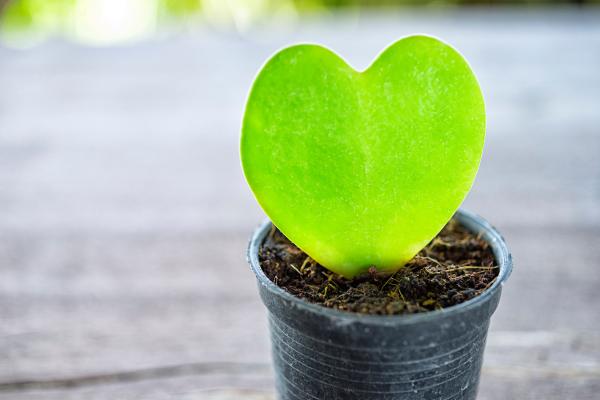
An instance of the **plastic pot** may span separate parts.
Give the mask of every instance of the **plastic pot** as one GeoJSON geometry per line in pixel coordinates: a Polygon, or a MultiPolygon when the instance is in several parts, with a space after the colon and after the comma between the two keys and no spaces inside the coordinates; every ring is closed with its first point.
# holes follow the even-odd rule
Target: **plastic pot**
{"type": "Polygon", "coordinates": [[[269,312],[269,318],[276,383],[279,398],[283,400],[346,400],[429,399],[433,400],[476,399],[478,385],[489,321],[499,302],[502,285],[511,273],[512,260],[504,240],[497,230],[479,216],[460,210],[457,215],[458,220],[469,230],[482,236],[492,247],[500,272],[493,285],[479,296],[460,304],[441,310],[409,315],[387,316],[364,315],[336,310],[309,303],[288,293],[269,280],[259,265],[258,250],[271,228],[271,223],[267,221],[255,231],[249,246],[248,260],[257,278],[260,295],[269,312]]]}

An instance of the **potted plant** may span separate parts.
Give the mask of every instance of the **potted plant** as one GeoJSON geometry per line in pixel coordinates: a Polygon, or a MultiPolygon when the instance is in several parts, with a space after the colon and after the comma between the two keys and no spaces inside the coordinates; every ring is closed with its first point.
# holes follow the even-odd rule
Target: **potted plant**
{"type": "Polygon", "coordinates": [[[499,300],[501,288],[512,268],[510,255],[501,235],[481,218],[458,208],[471,187],[480,163],[485,133],[484,98],[471,68],[455,49],[435,38],[420,35],[403,38],[385,49],[368,69],[358,73],[332,51],[318,45],[296,45],[275,53],[257,76],[248,99],[242,128],[241,155],[245,176],[260,205],[271,219],[258,228],[250,242],[248,259],[258,281],[259,292],[269,314],[277,388],[280,399],[475,399],[488,325],[499,300]]]}

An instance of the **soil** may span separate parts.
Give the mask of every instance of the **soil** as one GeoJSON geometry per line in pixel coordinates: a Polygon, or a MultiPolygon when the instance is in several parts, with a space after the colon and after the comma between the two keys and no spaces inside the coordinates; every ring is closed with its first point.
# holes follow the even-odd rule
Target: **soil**
{"type": "Polygon", "coordinates": [[[274,227],[260,248],[259,257],[263,271],[276,284],[298,297],[323,306],[346,311],[376,315],[410,314],[440,309],[461,303],[478,295],[492,285],[498,274],[498,268],[488,243],[468,231],[453,219],[446,226],[424,249],[402,268],[394,274],[379,272],[372,266],[367,273],[351,279],[347,279],[324,268],[297,247],[274,227]]]}

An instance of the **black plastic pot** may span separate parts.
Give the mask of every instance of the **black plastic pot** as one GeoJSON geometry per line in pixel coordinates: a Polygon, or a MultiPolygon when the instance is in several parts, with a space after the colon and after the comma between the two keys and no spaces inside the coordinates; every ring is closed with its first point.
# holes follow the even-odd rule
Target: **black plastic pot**
{"type": "Polygon", "coordinates": [[[434,400],[475,399],[478,385],[489,321],[498,304],[503,284],[511,273],[512,265],[511,256],[501,235],[481,217],[461,210],[456,214],[459,221],[472,232],[479,233],[491,246],[500,269],[499,274],[494,284],[482,294],[468,301],[442,310],[410,315],[388,316],[363,315],[335,310],[306,302],[286,292],[267,278],[259,265],[258,249],[271,228],[271,223],[267,221],[255,231],[249,247],[248,260],[258,280],[261,298],[268,309],[277,389],[281,400],[353,400],[387,399],[434,400]]]}

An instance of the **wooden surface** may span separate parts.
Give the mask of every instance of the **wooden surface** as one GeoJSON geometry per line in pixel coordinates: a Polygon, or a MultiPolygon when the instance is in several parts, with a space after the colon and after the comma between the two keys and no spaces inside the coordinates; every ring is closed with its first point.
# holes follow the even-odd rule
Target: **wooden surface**
{"type": "Polygon", "coordinates": [[[466,207],[485,216],[503,232],[514,253],[515,268],[491,327],[480,391],[481,400],[530,399],[598,399],[600,382],[600,12],[541,12],[468,12],[325,18],[257,30],[246,36],[205,28],[186,34],[118,48],[90,49],[57,40],[26,51],[0,49],[0,399],[262,399],[274,399],[265,314],[244,258],[246,240],[262,216],[245,184],[239,167],[237,141],[245,96],[255,73],[269,54],[286,43],[301,41],[321,42],[332,47],[361,69],[391,40],[414,31],[442,36],[463,51],[480,78],[489,110],[488,135],[482,166],[466,207]]]}

